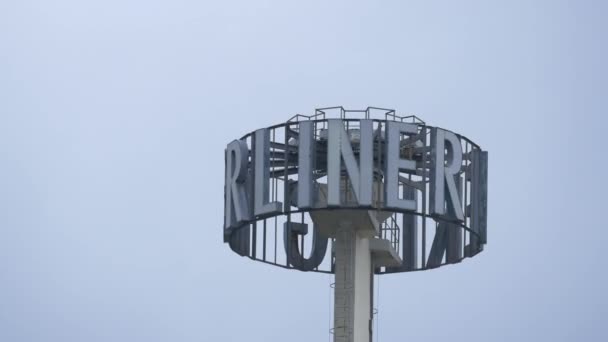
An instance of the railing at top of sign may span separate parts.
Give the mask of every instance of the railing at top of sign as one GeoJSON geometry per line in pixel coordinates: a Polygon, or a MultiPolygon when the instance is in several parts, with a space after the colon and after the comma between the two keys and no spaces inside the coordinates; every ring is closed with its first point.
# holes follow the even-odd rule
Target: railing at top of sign
{"type": "Polygon", "coordinates": [[[368,107],[364,110],[350,110],[341,106],[331,107],[319,108],[315,110],[315,114],[309,115],[297,114],[290,118],[287,122],[298,122],[302,119],[307,120],[325,120],[328,111],[340,111],[340,119],[362,119],[356,116],[363,114],[363,119],[371,119],[371,111],[379,111],[384,112],[385,121],[390,118],[394,121],[408,122],[425,125],[425,122],[415,115],[402,116],[396,115],[395,109],[391,109],[376,107],[368,107]]]}
{"type": "MultiPolygon", "coordinates": [[[[266,128],[273,129],[286,126],[296,125],[295,130],[299,130],[297,126],[300,121],[321,121],[326,122],[330,111],[339,111],[339,118],[348,121],[356,121],[362,119],[371,119],[375,121],[380,121],[383,119],[372,118],[371,112],[376,111],[381,111],[384,115],[384,120],[388,120],[413,123],[419,125],[428,127],[425,121],[424,121],[415,115],[402,116],[396,115],[395,110],[377,107],[368,107],[364,110],[353,110],[345,109],[341,106],[329,107],[316,109],[315,114],[311,115],[296,114],[284,123],[276,124],[266,128]],[[355,114],[358,114],[364,113],[363,118],[355,114]]],[[[453,132],[461,139],[469,143],[475,148],[481,148],[469,138],[468,138],[455,132],[453,132]]],[[[245,139],[253,134],[253,131],[241,137],[241,139],[245,139]]],[[[430,135],[430,131],[426,133],[430,135]]]]}

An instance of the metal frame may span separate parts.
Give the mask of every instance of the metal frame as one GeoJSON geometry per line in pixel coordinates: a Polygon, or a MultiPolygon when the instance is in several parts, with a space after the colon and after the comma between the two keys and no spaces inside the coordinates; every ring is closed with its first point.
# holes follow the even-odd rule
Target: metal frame
{"type": "MultiPolygon", "coordinates": [[[[482,251],[485,243],[485,232],[477,232],[471,227],[472,171],[471,165],[474,151],[481,151],[479,146],[464,136],[456,134],[462,147],[463,161],[458,176],[462,185],[460,197],[466,217],[462,223],[450,221],[429,213],[429,175],[430,133],[433,128],[414,115],[399,116],[391,109],[372,107],[362,110],[347,110],[342,107],[317,108],[314,114],[309,116],[297,114],[286,122],[268,127],[270,139],[270,200],[283,202],[283,214],[265,217],[255,217],[230,233],[226,240],[235,252],[250,259],[284,268],[327,273],[334,273],[333,240],[329,239],[323,262],[317,268],[305,269],[288,261],[292,242],[284,244],[284,240],[297,239],[300,254],[308,255],[315,238],[311,232],[282,229],[295,223],[300,227],[314,227],[309,213],[318,210],[387,210],[378,205],[337,208],[323,207],[300,209],[293,204],[291,184],[297,180],[298,151],[292,140],[298,137],[300,122],[305,121],[313,122],[316,150],[318,157],[315,162],[322,165],[315,165],[315,183],[324,177],[322,161],[327,151],[321,136],[328,125],[328,116],[333,113],[343,121],[346,130],[357,128],[360,118],[373,120],[374,133],[374,163],[382,170],[384,143],[380,137],[388,121],[408,122],[418,126],[418,134],[414,139],[402,138],[400,147],[409,158],[417,162],[416,172],[399,172],[399,187],[402,194],[406,188],[413,190],[418,205],[415,212],[392,210],[391,216],[382,224],[380,237],[388,239],[404,260],[406,249],[402,244],[411,243],[409,260],[416,259],[398,268],[376,268],[375,274],[398,273],[425,270],[459,262],[482,251]],[[405,224],[406,220],[411,228],[405,233],[399,223],[405,224]],[[383,115],[383,119],[371,118],[377,114],[383,115]],[[416,146],[417,142],[423,146],[416,146]]],[[[246,142],[250,151],[248,159],[250,166],[253,162],[252,150],[255,131],[239,139],[246,142]]]]}

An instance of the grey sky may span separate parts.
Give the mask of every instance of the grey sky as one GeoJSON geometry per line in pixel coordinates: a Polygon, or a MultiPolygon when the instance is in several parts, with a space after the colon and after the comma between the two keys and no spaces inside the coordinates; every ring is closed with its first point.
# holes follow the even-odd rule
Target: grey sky
{"type": "Polygon", "coordinates": [[[607,188],[605,150],[602,145],[606,123],[608,5],[601,1],[298,1],[22,1],[0,1],[0,341],[328,341],[329,276],[276,269],[235,256],[221,240],[223,201],[223,149],[229,141],[255,129],[284,121],[297,112],[310,113],[317,107],[340,105],[355,109],[374,105],[419,115],[430,124],[463,133],[489,151],[489,244],[481,256],[433,271],[383,276],[380,287],[379,341],[608,341],[607,225],[603,215],[607,188]]]}

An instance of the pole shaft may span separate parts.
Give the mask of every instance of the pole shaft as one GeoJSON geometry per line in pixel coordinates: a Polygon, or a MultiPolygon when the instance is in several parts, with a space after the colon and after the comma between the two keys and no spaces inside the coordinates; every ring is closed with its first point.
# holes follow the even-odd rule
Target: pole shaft
{"type": "Polygon", "coordinates": [[[371,292],[372,262],[368,239],[360,237],[352,227],[339,228],[336,235],[335,248],[334,330],[334,342],[371,342],[371,306],[372,296],[371,292]]]}

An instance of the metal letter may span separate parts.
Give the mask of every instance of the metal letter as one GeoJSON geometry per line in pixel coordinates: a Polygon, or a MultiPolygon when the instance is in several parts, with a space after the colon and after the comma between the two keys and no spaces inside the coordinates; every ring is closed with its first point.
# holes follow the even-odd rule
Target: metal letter
{"type": "MultiPolygon", "coordinates": [[[[446,263],[449,264],[458,263],[463,257],[463,249],[462,244],[463,240],[462,233],[462,228],[458,225],[450,222],[440,221],[438,224],[426,267],[432,268],[440,266],[445,253],[446,256],[446,263]]],[[[460,175],[454,176],[457,192],[458,194],[462,193],[462,184],[460,175]]]]}
{"type": "Polygon", "coordinates": [[[479,153],[473,153],[474,163],[478,163],[477,179],[474,182],[472,186],[472,190],[475,189],[475,197],[472,197],[477,204],[474,213],[475,222],[472,224],[475,230],[479,233],[483,244],[487,243],[487,196],[488,188],[487,190],[488,174],[488,153],[484,151],[474,151],[479,153]]]}
{"type": "MultiPolygon", "coordinates": [[[[403,260],[405,269],[410,270],[414,270],[417,268],[418,250],[418,244],[417,223],[418,217],[412,214],[403,214],[403,260]]],[[[404,199],[413,200],[417,203],[417,197],[418,193],[417,189],[405,185],[404,190],[404,199]]]]}
{"type": "Polygon", "coordinates": [[[242,256],[249,256],[250,252],[251,236],[250,225],[245,225],[247,226],[242,227],[235,231],[230,234],[228,242],[231,249],[238,254],[242,256]]]}
{"type": "Polygon", "coordinates": [[[312,171],[315,155],[314,128],[314,123],[311,121],[304,121],[299,123],[298,158],[298,178],[297,201],[298,208],[303,209],[313,207],[312,198],[313,200],[312,192],[313,188],[312,171]]]}
{"type": "Polygon", "coordinates": [[[399,188],[398,179],[400,170],[416,170],[416,164],[414,160],[400,159],[400,146],[401,134],[415,135],[418,131],[417,125],[399,122],[388,121],[386,131],[387,131],[386,138],[387,151],[386,154],[386,168],[384,184],[385,192],[385,208],[390,209],[416,210],[416,201],[412,199],[403,199],[399,198],[399,188]]]}
{"type": "Polygon", "coordinates": [[[437,128],[433,128],[431,132],[431,155],[433,162],[433,169],[430,175],[430,213],[441,216],[446,216],[460,221],[464,221],[464,216],[458,190],[456,185],[454,176],[460,173],[462,162],[462,148],[459,139],[454,133],[437,128]],[[446,214],[446,202],[445,191],[446,187],[450,196],[447,198],[449,214],[446,214]],[[449,163],[450,164],[446,165],[445,154],[446,146],[448,151],[449,163]]]}
{"type": "Polygon", "coordinates": [[[304,251],[301,251],[298,243],[298,235],[302,235],[302,239],[308,232],[308,225],[303,223],[289,222],[284,222],[284,245],[288,261],[293,267],[302,271],[312,271],[321,264],[326,253],[329,239],[321,236],[317,228],[313,224],[313,244],[311,250],[311,254],[309,258],[305,258],[303,255],[304,251]]]}
{"type": "Polygon", "coordinates": [[[225,188],[225,221],[224,228],[227,230],[240,226],[246,221],[250,219],[250,211],[247,193],[247,176],[248,148],[245,141],[235,140],[227,146],[225,157],[226,161],[225,188]]]}
{"type": "Polygon", "coordinates": [[[487,242],[487,178],[488,156],[487,152],[476,149],[471,152],[471,156],[470,175],[468,179],[471,183],[471,198],[470,209],[467,214],[471,219],[471,230],[478,235],[472,234],[470,238],[470,244],[465,247],[465,255],[470,257],[473,256],[482,250],[482,245],[487,242]]]}
{"type": "Polygon", "coordinates": [[[373,134],[373,129],[372,120],[360,120],[359,167],[355,157],[348,134],[344,128],[343,121],[338,119],[332,119],[328,120],[329,127],[328,140],[328,206],[341,206],[340,188],[341,178],[341,161],[344,160],[344,165],[353,188],[358,204],[368,206],[372,204],[373,164],[373,146],[372,142],[373,134]]]}
{"type": "Polygon", "coordinates": [[[255,147],[254,159],[255,170],[254,193],[254,215],[257,217],[277,214],[281,213],[282,203],[277,201],[269,203],[269,158],[270,152],[269,145],[269,133],[268,129],[260,129],[255,132],[255,137],[254,141],[255,147]]]}
{"type": "Polygon", "coordinates": [[[448,239],[447,233],[448,229],[451,229],[455,227],[450,227],[450,224],[446,222],[439,222],[436,229],[435,234],[429,255],[427,261],[426,268],[435,268],[441,266],[442,260],[447,247],[448,239]]]}
{"type": "MultiPolygon", "coordinates": [[[[448,224],[447,236],[446,259],[446,263],[456,263],[460,261],[463,257],[463,243],[462,228],[455,224],[448,224]]],[[[459,175],[454,176],[454,181],[456,185],[457,194],[462,194],[462,177],[459,175]]],[[[459,201],[463,200],[459,196],[459,201]]]]}

